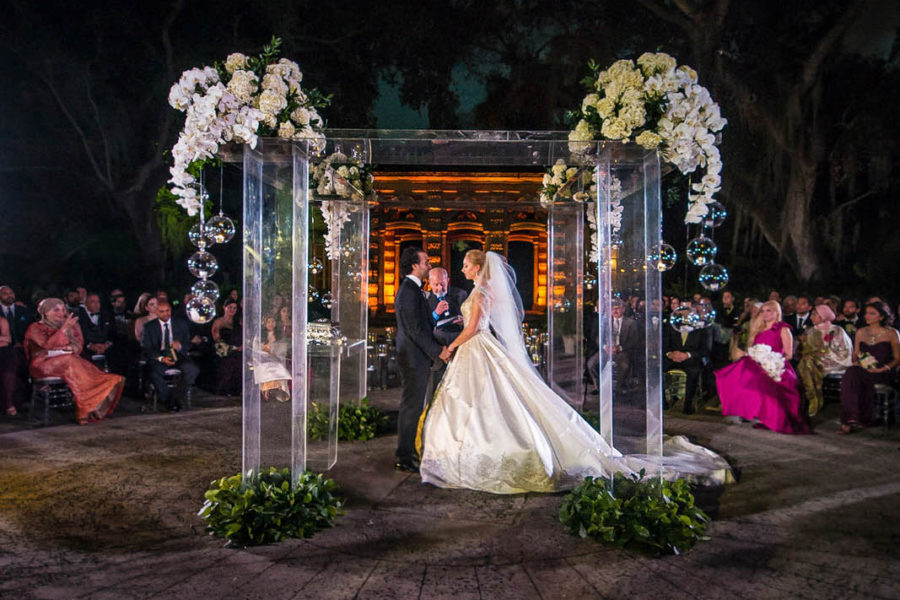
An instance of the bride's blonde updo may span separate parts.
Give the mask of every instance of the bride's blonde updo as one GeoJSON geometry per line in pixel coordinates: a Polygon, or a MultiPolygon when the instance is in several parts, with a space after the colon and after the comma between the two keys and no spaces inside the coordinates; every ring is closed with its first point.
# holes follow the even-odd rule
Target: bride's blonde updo
{"type": "Polygon", "coordinates": [[[483,251],[476,249],[471,249],[466,252],[465,256],[473,265],[477,265],[479,269],[483,269],[485,261],[485,254],[483,251]]]}

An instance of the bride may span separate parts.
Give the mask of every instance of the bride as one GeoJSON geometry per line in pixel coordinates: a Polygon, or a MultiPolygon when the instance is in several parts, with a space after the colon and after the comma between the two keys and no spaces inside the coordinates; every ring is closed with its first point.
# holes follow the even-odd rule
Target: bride
{"type": "Polygon", "coordinates": [[[607,477],[615,472],[632,473],[651,463],[636,456],[625,457],[613,448],[560,397],[545,384],[527,356],[521,332],[523,309],[515,284],[515,274],[502,255],[470,249],[463,260],[463,274],[475,283],[475,287],[461,308],[465,323],[464,330],[448,348],[456,351],[429,407],[420,420],[417,442],[421,458],[420,473],[423,481],[442,487],[467,488],[495,493],[548,492],[572,488],[588,476],[607,477]]]}

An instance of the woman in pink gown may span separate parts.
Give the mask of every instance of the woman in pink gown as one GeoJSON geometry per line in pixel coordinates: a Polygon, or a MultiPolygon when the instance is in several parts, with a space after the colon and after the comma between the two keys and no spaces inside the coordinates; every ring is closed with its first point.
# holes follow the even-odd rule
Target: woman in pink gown
{"type": "Polygon", "coordinates": [[[82,424],[100,420],[112,413],[121,396],[124,385],[124,377],[105,373],[80,356],[83,346],[83,340],[77,317],[68,314],[62,301],[56,298],[46,298],[38,307],[42,320],[29,326],[26,332],[24,344],[32,378],[58,377],[63,379],[70,389],[75,399],[77,423],[82,424]]]}
{"type": "Polygon", "coordinates": [[[724,415],[738,416],[748,420],[758,419],[760,424],[778,433],[811,433],[803,416],[802,401],[797,376],[789,362],[793,348],[793,339],[788,324],[781,322],[781,307],[775,300],[764,303],[751,325],[748,348],[748,352],[735,363],[715,372],[717,387],[724,415]],[[750,356],[754,354],[751,346],[769,346],[773,353],[782,356],[781,360],[774,356],[774,366],[770,366],[771,374],[755,359],[750,356]],[[778,375],[779,363],[783,363],[783,371],[778,375]]]}

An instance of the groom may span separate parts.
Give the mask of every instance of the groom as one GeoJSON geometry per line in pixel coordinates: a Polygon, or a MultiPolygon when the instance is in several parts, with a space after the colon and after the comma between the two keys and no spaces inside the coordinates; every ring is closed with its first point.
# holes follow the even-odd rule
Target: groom
{"type": "Polygon", "coordinates": [[[402,397],[398,420],[398,444],[394,469],[413,472],[418,471],[419,463],[415,448],[415,437],[419,419],[425,404],[432,366],[438,359],[446,363],[451,353],[435,340],[432,334],[432,324],[421,282],[429,274],[430,266],[427,254],[419,247],[406,247],[400,256],[399,265],[400,274],[403,278],[395,298],[395,310],[397,322],[396,348],[402,383],[402,397]]]}

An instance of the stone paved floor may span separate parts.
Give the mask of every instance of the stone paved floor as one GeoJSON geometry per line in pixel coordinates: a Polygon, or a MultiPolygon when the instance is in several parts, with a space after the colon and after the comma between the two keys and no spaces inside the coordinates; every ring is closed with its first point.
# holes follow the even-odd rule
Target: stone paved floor
{"type": "MultiPolygon", "coordinates": [[[[441,490],[421,483],[418,477],[391,470],[394,436],[341,445],[338,465],[330,472],[347,500],[347,510],[336,526],[309,539],[244,550],[223,549],[221,540],[207,536],[196,513],[211,478],[240,471],[240,407],[233,400],[198,402],[202,408],[178,414],[138,414],[132,405],[103,423],[85,427],[63,424],[32,430],[5,421],[0,428],[0,598],[192,599],[365,598],[545,599],[572,598],[900,598],[900,431],[866,431],[853,436],[837,436],[834,408],[817,422],[818,436],[783,436],[745,426],[729,426],[716,416],[667,417],[666,431],[685,434],[728,457],[740,475],[739,482],[720,491],[697,496],[715,517],[708,540],[681,556],[651,559],[569,536],[554,517],[563,495],[496,496],[474,492],[441,490]]],[[[376,395],[372,402],[390,409],[398,402],[397,390],[376,395]]]]}

